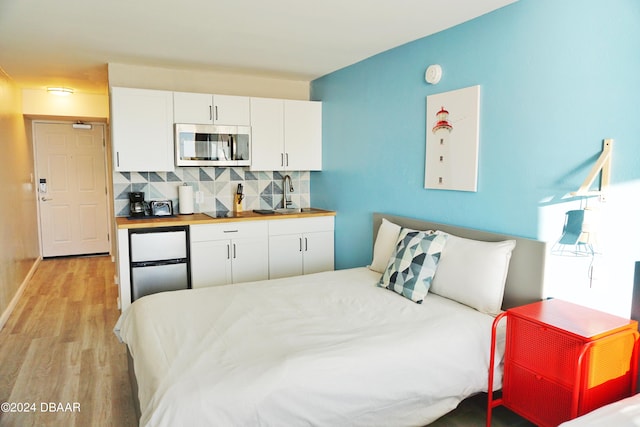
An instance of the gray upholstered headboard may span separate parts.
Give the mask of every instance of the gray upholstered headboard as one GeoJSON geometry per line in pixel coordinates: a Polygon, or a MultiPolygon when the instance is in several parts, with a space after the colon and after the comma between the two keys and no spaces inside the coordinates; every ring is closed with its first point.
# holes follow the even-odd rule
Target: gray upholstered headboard
{"type": "Polygon", "coordinates": [[[500,241],[508,239],[516,240],[516,245],[511,258],[506,283],[502,309],[505,309],[541,300],[543,295],[544,272],[546,252],[546,243],[530,239],[499,234],[415,219],[378,213],[374,213],[373,220],[373,241],[375,242],[378,230],[383,218],[401,226],[420,230],[440,230],[461,237],[485,241],[500,241]]]}

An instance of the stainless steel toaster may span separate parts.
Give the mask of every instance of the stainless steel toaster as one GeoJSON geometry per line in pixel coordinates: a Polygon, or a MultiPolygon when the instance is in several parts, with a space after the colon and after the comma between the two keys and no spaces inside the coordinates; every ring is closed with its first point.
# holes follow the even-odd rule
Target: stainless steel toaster
{"type": "Polygon", "coordinates": [[[159,201],[151,201],[150,204],[151,216],[168,216],[173,215],[172,201],[168,200],[161,200],[159,201]]]}

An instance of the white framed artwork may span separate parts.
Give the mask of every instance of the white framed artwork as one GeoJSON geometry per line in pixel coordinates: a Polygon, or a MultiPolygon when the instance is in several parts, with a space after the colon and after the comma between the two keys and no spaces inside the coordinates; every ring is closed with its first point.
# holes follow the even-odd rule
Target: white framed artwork
{"type": "Polygon", "coordinates": [[[451,190],[477,192],[478,155],[479,143],[479,115],[480,85],[432,95],[426,97],[426,138],[425,189],[451,190]]]}

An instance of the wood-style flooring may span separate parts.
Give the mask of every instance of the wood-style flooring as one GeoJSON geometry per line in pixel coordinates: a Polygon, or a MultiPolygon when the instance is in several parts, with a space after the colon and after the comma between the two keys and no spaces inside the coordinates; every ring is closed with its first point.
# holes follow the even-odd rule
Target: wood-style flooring
{"type": "Polygon", "coordinates": [[[95,257],[43,259],[17,305],[0,334],[0,402],[9,402],[14,406],[8,409],[22,412],[7,412],[5,403],[0,414],[0,426],[63,426],[67,427],[104,426],[128,427],[137,425],[127,373],[126,349],[120,344],[112,331],[119,314],[116,304],[117,288],[114,282],[114,265],[108,256],[95,257]]]}
{"type": "MultiPolygon", "coordinates": [[[[453,411],[447,414],[428,426],[430,427],[486,427],[486,417],[487,393],[481,393],[465,400],[453,411]]],[[[519,416],[506,408],[500,406],[493,409],[492,414],[492,427],[536,427],[534,424],[519,416]]]]}
{"type": "MultiPolygon", "coordinates": [[[[119,315],[116,304],[117,288],[113,282],[114,265],[108,256],[51,259],[42,261],[0,335],[0,402],[9,402],[17,412],[0,412],[0,427],[56,426],[65,427],[84,427],[105,426],[132,427],[137,425],[128,376],[125,345],[119,343],[112,331],[119,315]]],[[[454,411],[433,423],[432,427],[484,427],[486,395],[479,395],[465,401],[454,411]]],[[[496,408],[493,427],[523,427],[534,426],[503,408],[496,408]]]]}

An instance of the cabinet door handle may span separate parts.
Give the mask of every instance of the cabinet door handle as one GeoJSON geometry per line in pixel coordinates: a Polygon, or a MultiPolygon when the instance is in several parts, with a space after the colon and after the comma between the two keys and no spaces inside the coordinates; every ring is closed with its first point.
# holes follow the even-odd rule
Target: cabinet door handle
{"type": "Polygon", "coordinates": [[[119,157],[119,152],[116,152],[116,163],[118,167],[120,166],[119,157]]]}
{"type": "Polygon", "coordinates": [[[210,104],[209,109],[209,120],[212,121],[213,119],[212,107],[210,104]]]}
{"type": "Polygon", "coordinates": [[[234,230],[223,230],[224,233],[236,233],[239,231],[236,229],[234,230]]]}
{"type": "Polygon", "coordinates": [[[281,165],[283,168],[284,164],[284,153],[281,153],[281,165]]]}
{"type": "Polygon", "coordinates": [[[231,245],[227,244],[227,259],[230,259],[230,246],[231,245]]]}
{"type": "Polygon", "coordinates": [[[233,247],[233,258],[235,259],[237,258],[236,253],[236,245],[234,242],[233,247]]]}
{"type": "Polygon", "coordinates": [[[299,250],[300,252],[304,251],[302,249],[302,239],[300,236],[299,241],[299,250]]]}
{"type": "Polygon", "coordinates": [[[288,158],[288,153],[285,154],[286,161],[285,166],[287,166],[288,168],[289,164],[289,160],[288,162],[289,156],[288,158]]]}
{"type": "Polygon", "coordinates": [[[214,107],[215,111],[215,121],[219,120],[218,119],[218,107],[216,106],[214,107]]]}
{"type": "Polygon", "coordinates": [[[308,251],[308,240],[305,236],[304,240],[305,242],[305,252],[308,251]]]}

